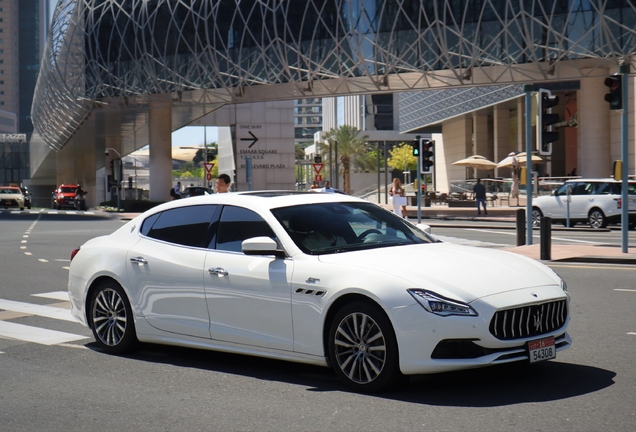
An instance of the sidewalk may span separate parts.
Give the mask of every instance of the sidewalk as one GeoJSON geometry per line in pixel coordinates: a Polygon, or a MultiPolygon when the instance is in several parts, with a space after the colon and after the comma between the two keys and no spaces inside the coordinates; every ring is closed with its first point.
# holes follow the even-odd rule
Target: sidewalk
{"type": "MultiPolygon", "coordinates": [[[[499,221],[506,224],[501,226],[488,225],[488,229],[517,229],[515,224],[517,211],[521,209],[525,214],[525,206],[506,206],[488,207],[488,215],[477,216],[476,208],[450,208],[444,205],[432,205],[428,207],[421,207],[422,223],[430,225],[434,229],[436,225],[442,226],[434,221],[437,220],[499,221]]],[[[622,246],[584,245],[556,245],[552,244],[550,252],[550,259],[545,262],[566,262],[622,264],[636,265],[636,245],[628,248],[628,253],[622,253],[622,246]]],[[[502,249],[507,251],[523,255],[537,260],[541,259],[541,244],[535,244],[502,249]]],[[[553,225],[552,231],[588,230],[588,228],[568,228],[558,225],[553,225]]],[[[417,219],[417,207],[407,205],[407,212],[410,219],[417,219]]],[[[391,211],[392,205],[380,204],[391,211]]],[[[470,228],[476,228],[473,223],[470,228]]],[[[452,225],[457,228],[462,225],[452,225]]]]}

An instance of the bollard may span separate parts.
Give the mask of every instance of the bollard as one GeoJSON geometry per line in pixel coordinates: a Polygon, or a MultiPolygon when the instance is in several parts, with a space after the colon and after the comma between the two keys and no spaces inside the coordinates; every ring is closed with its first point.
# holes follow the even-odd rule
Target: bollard
{"type": "Polygon", "coordinates": [[[525,211],[524,209],[518,209],[516,212],[516,222],[517,242],[517,246],[522,246],[526,244],[525,233],[526,228],[525,211]]]}
{"type": "Polygon", "coordinates": [[[551,231],[552,219],[549,217],[542,217],[540,225],[540,260],[551,260],[551,231]]]}

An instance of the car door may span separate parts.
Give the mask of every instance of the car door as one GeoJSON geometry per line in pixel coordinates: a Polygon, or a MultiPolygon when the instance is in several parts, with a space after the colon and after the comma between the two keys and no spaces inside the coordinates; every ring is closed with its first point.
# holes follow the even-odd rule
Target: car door
{"type": "Polygon", "coordinates": [[[266,221],[253,211],[238,206],[225,206],[215,227],[216,236],[213,241],[215,247],[208,252],[205,261],[205,294],[210,317],[210,334],[213,339],[247,345],[286,350],[292,350],[293,334],[291,312],[291,278],[293,270],[293,260],[270,256],[243,255],[241,244],[243,240],[254,237],[265,236],[275,239],[275,235],[266,221]]]}
{"type": "Polygon", "coordinates": [[[212,205],[200,205],[171,209],[152,216],[142,223],[140,241],[128,251],[126,262],[129,278],[134,289],[132,294],[137,296],[135,303],[139,305],[142,314],[148,323],[159,330],[210,339],[209,316],[205,300],[204,285],[204,265],[211,236],[209,228],[214,215],[220,208],[212,205]]]}
{"type": "Polygon", "coordinates": [[[560,186],[551,196],[541,197],[540,208],[544,216],[555,218],[566,218],[567,194],[567,183],[560,186]]]}
{"type": "Polygon", "coordinates": [[[580,219],[578,220],[586,219],[592,202],[593,202],[594,198],[592,194],[596,183],[585,181],[577,181],[573,187],[570,205],[570,217],[574,219],[580,219]]]}

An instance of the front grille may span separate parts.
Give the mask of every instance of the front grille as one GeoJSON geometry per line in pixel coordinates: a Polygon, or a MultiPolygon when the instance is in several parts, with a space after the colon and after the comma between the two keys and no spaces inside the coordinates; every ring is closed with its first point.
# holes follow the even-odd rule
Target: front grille
{"type": "Polygon", "coordinates": [[[546,303],[532,305],[506,310],[498,311],[494,316],[490,324],[490,331],[492,335],[501,340],[509,340],[525,338],[546,334],[558,329],[564,325],[568,316],[567,303],[565,299],[546,303]]]}

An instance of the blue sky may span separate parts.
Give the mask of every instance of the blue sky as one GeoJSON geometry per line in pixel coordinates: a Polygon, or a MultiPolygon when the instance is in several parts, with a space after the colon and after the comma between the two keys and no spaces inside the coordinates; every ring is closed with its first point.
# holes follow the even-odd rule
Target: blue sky
{"type": "Polygon", "coordinates": [[[206,138],[208,144],[212,142],[216,142],[218,139],[217,127],[208,126],[206,131],[204,131],[204,127],[200,126],[186,126],[172,133],[172,146],[174,147],[195,146],[204,144],[204,138],[206,138]]]}

